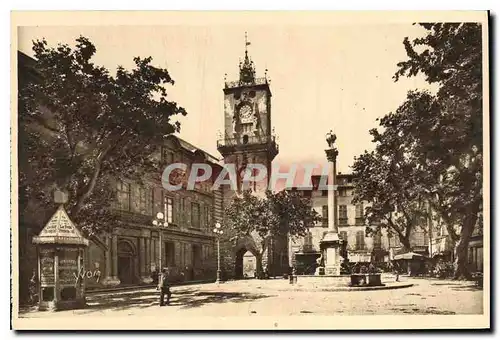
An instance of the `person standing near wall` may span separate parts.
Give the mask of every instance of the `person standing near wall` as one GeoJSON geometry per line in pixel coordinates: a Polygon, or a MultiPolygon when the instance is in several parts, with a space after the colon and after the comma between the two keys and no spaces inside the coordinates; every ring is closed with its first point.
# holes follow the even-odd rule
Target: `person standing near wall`
{"type": "Polygon", "coordinates": [[[164,298],[166,293],[167,297],[166,305],[169,305],[170,301],[171,295],[169,280],[168,275],[169,277],[169,269],[167,268],[163,268],[161,275],[160,274],[157,290],[160,290],[160,306],[164,306],[165,304],[164,298]]]}

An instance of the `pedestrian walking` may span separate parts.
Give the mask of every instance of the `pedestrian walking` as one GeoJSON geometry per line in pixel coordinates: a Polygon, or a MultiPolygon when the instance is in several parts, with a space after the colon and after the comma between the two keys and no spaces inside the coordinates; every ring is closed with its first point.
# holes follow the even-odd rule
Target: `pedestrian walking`
{"type": "Polygon", "coordinates": [[[395,281],[398,282],[399,282],[399,266],[396,262],[393,266],[394,272],[394,274],[396,277],[395,281]]]}
{"type": "Polygon", "coordinates": [[[164,298],[166,294],[167,296],[166,305],[169,305],[171,296],[170,286],[168,280],[169,272],[168,268],[164,268],[162,271],[158,281],[158,285],[157,290],[160,290],[160,306],[165,306],[165,302],[164,298]]]}

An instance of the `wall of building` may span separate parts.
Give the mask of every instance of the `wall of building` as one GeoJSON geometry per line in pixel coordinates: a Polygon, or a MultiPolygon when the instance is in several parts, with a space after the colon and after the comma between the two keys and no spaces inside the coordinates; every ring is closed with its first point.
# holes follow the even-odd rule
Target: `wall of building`
{"type": "MultiPolygon", "coordinates": [[[[222,194],[211,190],[212,179],[203,185],[197,185],[194,190],[186,190],[185,186],[178,191],[169,191],[162,187],[161,175],[156,174],[146,177],[142,184],[126,180],[116,182],[117,198],[113,208],[122,223],[122,227],[114,229],[112,234],[100,235],[101,242],[92,242],[87,252],[87,267],[90,271],[98,265],[103,275],[98,282],[92,278],[86,281],[89,287],[120,283],[129,284],[150,283],[154,274],[160,267],[160,247],[161,249],[161,267],[169,267],[172,282],[177,282],[216,279],[216,245],[213,230],[216,221],[222,219],[222,194]],[[169,226],[160,228],[152,223],[158,212],[164,213],[169,226]],[[167,208],[165,213],[165,202],[167,202],[167,208]]],[[[174,162],[181,162],[190,167],[193,162],[201,162],[199,150],[186,150],[185,145],[190,146],[186,141],[180,144],[174,136],[168,140],[155,157],[161,157],[164,166],[174,162]]],[[[188,176],[188,170],[183,176],[188,176]]]]}
{"type": "MultiPolygon", "coordinates": [[[[353,188],[351,175],[338,175],[337,180],[338,185],[337,206],[337,218],[339,237],[347,242],[348,257],[350,262],[370,262],[375,249],[383,252],[388,250],[389,243],[387,239],[387,234],[383,232],[377,235],[367,233],[367,226],[362,216],[365,208],[369,206],[368,202],[361,205],[353,204],[353,188]]],[[[308,236],[296,238],[290,242],[290,258],[294,257],[294,253],[305,254],[320,253],[320,243],[324,234],[328,229],[328,190],[318,190],[318,184],[320,181],[320,176],[313,176],[312,180],[313,186],[310,188],[291,188],[291,190],[300,190],[304,196],[311,198],[311,206],[322,218],[320,222],[316,223],[314,227],[309,228],[308,236]]],[[[311,261],[315,257],[307,256],[307,261],[311,261]]]]}

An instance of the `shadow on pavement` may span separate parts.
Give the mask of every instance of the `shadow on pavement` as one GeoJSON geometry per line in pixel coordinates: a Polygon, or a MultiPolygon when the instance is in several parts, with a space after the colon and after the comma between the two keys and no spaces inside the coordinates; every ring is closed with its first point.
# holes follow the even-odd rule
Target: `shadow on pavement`
{"type": "Polygon", "coordinates": [[[192,294],[185,294],[174,296],[173,297],[171,305],[175,306],[179,306],[183,309],[187,309],[199,307],[206,304],[215,303],[239,303],[257,300],[270,297],[270,295],[260,294],[247,293],[231,292],[199,292],[192,294]]]}
{"type": "Polygon", "coordinates": [[[452,290],[457,291],[481,291],[484,289],[480,287],[475,285],[470,285],[472,286],[453,287],[449,288],[452,290]]]}
{"type": "MultiPolygon", "coordinates": [[[[87,302],[87,307],[79,312],[82,314],[91,313],[96,311],[109,310],[114,310],[118,311],[137,308],[142,309],[154,306],[159,306],[159,292],[155,291],[144,291],[138,292],[131,292],[116,294],[113,293],[90,297],[87,302]]],[[[270,295],[245,293],[223,292],[203,292],[193,289],[187,289],[177,290],[173,289],[170,306],[180,307],[182,309],[188,309],[202,306],[206,304],[235,302],[237,303],[246,302],[269,297],[270,295]]]]}
{"type": "Polygon", "coordinates": [[[438,310],[434,307],[429,307],[425,308],[392,308],[390,309],[396,312],[396,314],[407,314],[426,315],[430,315],[428,314],[437,315],[453,315],[457,314],[453,311],[442,310],[438,310]]]}

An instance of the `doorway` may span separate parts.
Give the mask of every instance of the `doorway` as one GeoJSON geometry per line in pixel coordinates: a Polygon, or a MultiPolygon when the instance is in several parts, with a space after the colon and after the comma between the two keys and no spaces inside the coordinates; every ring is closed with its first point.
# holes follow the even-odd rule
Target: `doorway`
{"type": "Polygon", "coordinates": [[[118,276],[120,280],[121,284],[132,284],[136,283],[135,276],[135,258],[136,254],[135,250],[133,246],[129,241],[122,240],[118,242],[118,276]]]}
{"type": "Polygon", "coordinates": [[[243,256],[243,277],[246,278],[252,278],[256,277],[256,272],[257,268],[256,257],[249,251],[247,251],[243,256]]]}
{"type": "Polygon", "coordinates": [[[241,248],[240,250],[236,252],[235,263],[235,278],[237,279],[250,278],[255,277],[257,270],[258,263],[257,258],[254,253],[250,251],[245,248],[241,248]]]}

